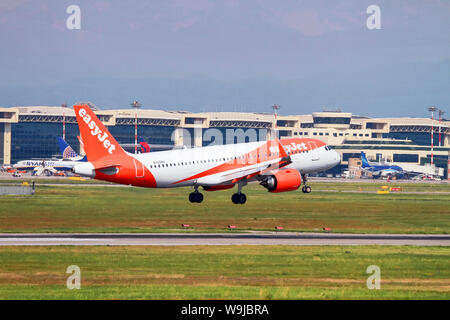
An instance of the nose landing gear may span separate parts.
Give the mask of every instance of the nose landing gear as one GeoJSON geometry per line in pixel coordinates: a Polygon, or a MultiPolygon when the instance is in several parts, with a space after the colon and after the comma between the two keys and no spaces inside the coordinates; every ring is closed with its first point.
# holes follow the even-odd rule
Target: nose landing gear
{"type": "Polygon", "coordinates": [[[310,186],[307,185],[307,178],[305,174],[302,174],[302,181],[304,185],[302,188],[302,192],[305,193],[311,193],[312,190],[310,186]]]}

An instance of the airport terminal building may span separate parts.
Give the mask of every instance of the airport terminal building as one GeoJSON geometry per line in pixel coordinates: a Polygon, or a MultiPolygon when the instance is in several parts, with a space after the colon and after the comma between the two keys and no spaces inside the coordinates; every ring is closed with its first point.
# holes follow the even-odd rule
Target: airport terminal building
{"type": "MultiPolygon", "coordinates": [[[[244,142],[269,139],[277,127],[280,137],[317,138],[328,144],[341,153],[341,164],[330,172],[337,175],[348,166],[348,159],[360,157],[360,151],[366,152],[369,161],[384,161],[397,163],[407,168],[420,165],[430,165],[433,152],[433,161],[436,166],[436,173],[447,178],[448,172],[450,121],[446,120],[439,121],[426,118],[371,118],[343,112],[318,112],[308,115],[277,116],[276,121],[273,114],[267,113],[214,112],[202,113],[193,113],[182,111],[171,111],[144,109],[110,109],[102,108],[95,111],[120,144],[133,145],[135,137],[135,123],[137,115],[138,135],[150,144],[194,147],[215,144],[244,142]],[[433,127],[433,151],[431,147],[431,133],[433,127]]],[[[25,159],[49,159],[59,154],[57,137],[62,136],[64,129],[67,142],[76,150],[81,148],[77,138],[79,133],[73,108],[59,106],[20,106],[9,108],[0,108],[0,164],[12,164],[25,159]]]]}

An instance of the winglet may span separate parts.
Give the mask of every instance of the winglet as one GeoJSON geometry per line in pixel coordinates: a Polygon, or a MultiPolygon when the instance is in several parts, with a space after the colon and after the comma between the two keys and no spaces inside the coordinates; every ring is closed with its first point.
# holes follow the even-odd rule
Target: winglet
{"type": "Polygon", "coordinates": [[[278,144],[279,154],[281,159],[280,160],[278,164],[278,165],[280,168],[290,164],[292,161],[290,155],[288,155],[283,146],[278,138],[274,138],[275,142],[278,144]]]}
{"type": "Polygon", "coordinates": [[[275,140],[278,144],[280,156],[282,158],[290,157],[289,156],[286,152],[283,146],[278,138],[275,138],[275,140]]]}

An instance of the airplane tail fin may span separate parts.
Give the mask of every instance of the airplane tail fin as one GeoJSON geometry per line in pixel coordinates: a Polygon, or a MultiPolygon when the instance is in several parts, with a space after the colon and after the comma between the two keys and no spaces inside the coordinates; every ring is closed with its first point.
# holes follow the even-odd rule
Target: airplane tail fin
{"type": "Polygon", "coordinates": [[[62,137],[58,137],[58,142],[61,154],[62,154],[63,159],[68,159],[72,158],[79,157],[79,156],[73,149],[62,137]]]}
{"type": "Polygon", "coordinates": [[[141,150],[141,153],[146,153],[150,152],[150,147],[146,141],[145,141],[143,137],[138,137],[138,142],[140,146],[141,150]]]}
{"type": "Polygon", "coordinates": [[[365,168],[365,167],[369,167],[370,165],[368,161],[364,152],[361,152],[362,167],[365,168]]]}
{"type": "Polygon", "coordinates": [[[88,161],[92,162],[100,159],[109,158],[113,156],[127,154],[103,124],[89,107],[88,105],[75,105],[74,108],[80,132],[80,139],[82,142],[88,161]]]}

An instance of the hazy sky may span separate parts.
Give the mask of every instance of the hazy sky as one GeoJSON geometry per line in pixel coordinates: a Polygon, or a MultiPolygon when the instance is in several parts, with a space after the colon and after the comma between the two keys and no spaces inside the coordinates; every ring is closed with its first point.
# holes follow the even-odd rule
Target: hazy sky
{"type": "Polygon", "coordinates": [[[450,112],[450,0],[330,0],[326,1],[214,0],[108,1],[0,0],[0,106],[73,104],[78,101],[91,101],[102,108],[127,107],[131,101],[137,99],[147,108],[181,109],[191,111],[247,111],[270,112],[274,103],[281,104],[281,114],[302,114],[336,108],[362,115],[375,116],[429,116],[425,109],[432,104],[450,112]],[[369,30],[366,25],[368,5],[377,4],[381,10],[381,30],[369,30]],[[81,8],[81,30],[69,30],[65,24],[70,15],[65,11],[72,4],[81,8]]]}

